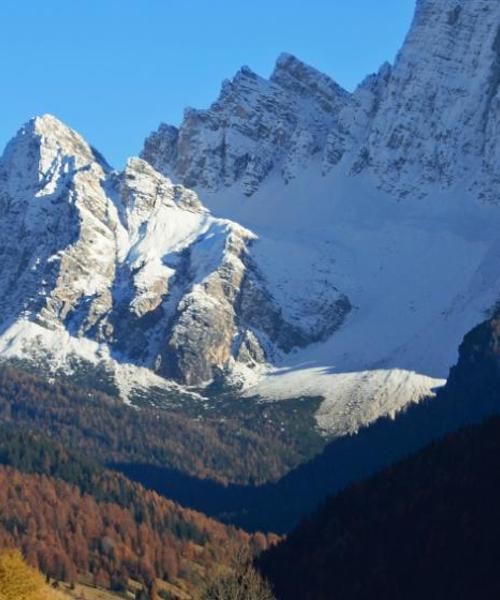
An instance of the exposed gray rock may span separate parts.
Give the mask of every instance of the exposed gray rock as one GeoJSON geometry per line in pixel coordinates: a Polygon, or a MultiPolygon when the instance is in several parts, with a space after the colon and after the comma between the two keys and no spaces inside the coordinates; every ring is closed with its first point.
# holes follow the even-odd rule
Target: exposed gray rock
{"type": "Polygon", "coordinates": [[[352,176],[370,173],[375,176],[376,185],[398,198],[426,195],[432,185],[446,191],[458,182],[481,198],[497,203],[500,180],[500,153],[498,139],[500,116],[500,5],[496,0],[418,0],[414,19],[406,40],[393,65],[384,64],[377,74],[368,76],[353,94],[349,94],[329,78],[289,55],[281,55],[268,82],[245,67],[231,82],[225,82],[218,100],[206,111],[188,110],[179,130],[163,125],[146,140],[143,156],[160,171],[185,183],[202,193],[238,183],[247,195],[253,195],[270,173],[279,173],[288,183],[319,154],[324,176],[335,169],[352,176]]]}
{"type": "Polygon", "coordinates": [[[249,196],[255,192],[259,185],[274,168],[281,169],[285,180],[289,181],[310,157],[324,149],[328,132],[336,123],[338,114],[349,102],[349,94],[329,78],[291,56],[284,54],[279,58],[270,80],[263,79],[246,67],[242,68],[232,80],[224,82],[219,99],[206,111],[187,109],[180,130],[162,124],[146,141],[142,156],[158,170],[190,187],[207,189],[213,191],[239,182],[244,193],[249,196]]]}
{"type": "Polygon", "coordinates": [[[411,29],[385,84],[385,90],[379,96],[365,144],[372,159],[371,165],[384,189],[402,196],[422,193],[422,188],[431,185],[447,189],[459,180],[476,188],[478,195],[487,195],[492,199],[491,188],[498,177],[497,140],[500,71],[499,66],[500,46],[499,42],[500,6],[496,0],[472,0],[465,2],[454,0],[419,0],[411,29]]]}

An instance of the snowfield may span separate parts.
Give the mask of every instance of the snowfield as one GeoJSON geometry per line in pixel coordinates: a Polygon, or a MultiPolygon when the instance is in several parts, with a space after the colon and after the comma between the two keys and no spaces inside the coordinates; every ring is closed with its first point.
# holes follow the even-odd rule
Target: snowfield
{"type": "Polygon", "coordinates": [[[320,178],[313,165],[284,188],[279,180],[266,182],[250,200],[239,201],[236,194],[206,196],[205,201],[214,212],[226,214],[253,230],[259,237],[255,255],[273,293],[281,299],[283,310],[292,313],[296,304],[302,305],[317,299],[334,286],[348,296],[353,308],[339,329],[327,341],[314,344],[281,357],[272,368],[238,375],[248,396],[257,395],[276,400],[300,396],[322,396],[326,399],[317,414],[319,427],[331,433],[353,430],[383,414],[393,414],[409,403],[418,401],[443,384],[458,355],[458,347],[465,333],[483,319],[500,296],[500,244],[497,238],[500,222],[498,207],[476,201],[460,189],[397,202],[370,182],[332,176],[320,178]]]}

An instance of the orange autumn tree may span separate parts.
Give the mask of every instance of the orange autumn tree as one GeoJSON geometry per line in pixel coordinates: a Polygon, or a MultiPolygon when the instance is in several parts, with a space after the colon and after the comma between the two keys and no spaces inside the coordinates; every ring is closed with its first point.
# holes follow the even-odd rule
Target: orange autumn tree
{"type": "Polygon", "coordinates": [[[18,551],[12,550],[4,550],[0,552],[0,600],[52,600],[54,597],[51,591],[46,585],[44,579],[40,573],[31,567],[27,565],[22,556],[18,551]]]}

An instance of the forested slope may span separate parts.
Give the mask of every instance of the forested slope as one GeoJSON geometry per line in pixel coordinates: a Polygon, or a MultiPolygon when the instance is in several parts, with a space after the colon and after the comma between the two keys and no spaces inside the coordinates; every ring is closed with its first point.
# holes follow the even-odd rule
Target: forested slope
{"type": "Polygon", "coordinates": [[[390,599],[495,598],[500,596],[500,580],[498,576],[500,524],[498,513],[500,502],[500,417],[494,417],[483,424],[468,428],[431,445],[415,456],[384,470],[368,480],[350,487],[329,500],[311,517],[305,520],[285,541],[262,556],[259,562],[263,573],[271,579],[280,600],[325,600],[354,600],[380,598],[390,599]]]}
{"type": "Polygon", "coordinates": [[[166,580],[195,596],[218,570],[228,568],[236,551],[243,549],[258,553],[276,538],[258,534],[251,536],[240,530],[223,525],[192,510],[188,510],[129,481],[121,475],[105,470],[96,463],[71,452],[40,435],[4,426],[0,430],[0,547],[15,547],[21,550],[31,563],[53,578],[71,582],[83,578],[103,587],[120,591],[127,589],[129,579],[136,580],[151,590],[157,580],[166,580]]]}
{"type": "Polygon", "coordinates": [[[240,401],[228,398],[218,411],[214,409],[207,411],[203,403],[194,403],[181,409],[169,408],[153,408],[147,404],[139,410],[126,405],[119,399],[95,390],[79,387],[62,382],[50,382],[45,378],[11,366],[0,365],[0,421],[43,431],[66,446],[91,456],[98,456],[102,462],[143,463],[166,467],[201,478],[210,478],[221,482],[256,483],[276,479],[322,449],[326,441],[312,431],[312,412],[317,403],[314,399],[291,401],[285,407],[279,403],[271,405],[255,402],[251,399],[240,401]],[[287,428],[282,425],[286,418],[287,428]]]}

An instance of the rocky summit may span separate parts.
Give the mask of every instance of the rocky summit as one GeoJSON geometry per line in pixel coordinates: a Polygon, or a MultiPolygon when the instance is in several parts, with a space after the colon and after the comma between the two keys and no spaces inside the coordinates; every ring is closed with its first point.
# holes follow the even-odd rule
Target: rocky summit
{"type": "Polygon", "coordinates": [[[180,129],[164,124],[146,140],[142,156],[160,171],[181,181],[188,186],[214,190],[240,182],[242,194],[251,196],[265,177],[277,169],[285,182],[293,178],[305,159],[310,155],[324,152],[328,132],[334,125],[339,113],[348,103],[350,95],[331,79],[289,55],[284,54],[278,58],[274,72],[267,81],[244,66],[231,81],[224,81],[219,99],[206,111],[187,109],[180,129]]]}
{"type": "Polygon", "coordinates": [[[214,218],[192,191],[167,179],[142,159],[130,158],[123,173],[116,172],[77,134],[50,115],[31,120],[9,144],[0,163],[1,235],[2,274],[0,280],[2,331],[7,355],[13,346],[28,353],[34,336],[55,359],[60,350],[60,339],[73,338],[72,351],[77,355],[108,355],[111,359],[144,367],[165,378],[189,385],[206,383],[238,361],[250,368],[271,358],[274,353],[284,352],[323,339],[340,324],[350,306],[342,294],[333,294],[328,306],[322,306],[309,322],[287,320],[253,257],[252,246],[258,243],[257,235],[229,220],[214,218]]]}

